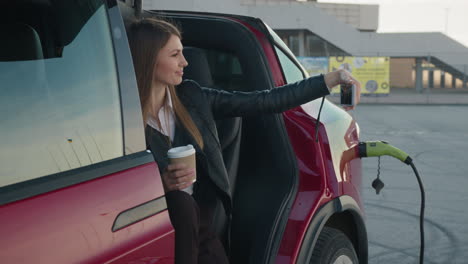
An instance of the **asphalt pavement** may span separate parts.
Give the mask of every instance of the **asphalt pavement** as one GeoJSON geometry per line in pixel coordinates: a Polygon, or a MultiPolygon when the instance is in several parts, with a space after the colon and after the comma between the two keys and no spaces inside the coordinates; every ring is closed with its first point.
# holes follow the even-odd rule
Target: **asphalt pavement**
{"type": "MultiPolygon", "coordinates": [[[[445,263],[464,264],[468,262],[468,99],[466,105],[453,103],[449,105],[443,104],[420,104],[416,103],[392,104],[361,104],[354,110],[350,112],[359,124],[362,140],[384,140],[408,153],[412,158],[422,178],[426,191],[426,203],[425,234],[426,238],[425,263],[445,263]]],[[[416,178],[410,166],[390,157],[381,157],[380,178],[385,183],[385,187],[378,196],[370,186],[378,172],[378,158],[363,158],[363,194],[369,242],[369,263],[395,264],[418,263],[419,249],[419,221],[420,193],[416,178]]]]}

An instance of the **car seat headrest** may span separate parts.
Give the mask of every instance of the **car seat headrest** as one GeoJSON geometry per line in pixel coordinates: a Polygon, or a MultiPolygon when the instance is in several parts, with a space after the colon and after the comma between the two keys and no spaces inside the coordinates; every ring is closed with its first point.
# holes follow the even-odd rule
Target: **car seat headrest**
{"type": "Polygon", "coordinates": [[[202,86],[207,87],[213,87],[213,81],[211,73],[205,51],[201,49],[192,47],[184,47],[183,53],[185,57],[188,62],[188,66],[184,70],[184,79],[189,79],[193,80],[197,82],[202,86]]]}
{"type": "Polygon", "coordinates": [[[39,36],[35,30],[30,26],[26,24],[22,23],[10,23],[8,24],[0,24],[0,34],[2,41],[0,41],[0,61],[13,61],[34,60],[43,59],[42,47],[39,36]]]}

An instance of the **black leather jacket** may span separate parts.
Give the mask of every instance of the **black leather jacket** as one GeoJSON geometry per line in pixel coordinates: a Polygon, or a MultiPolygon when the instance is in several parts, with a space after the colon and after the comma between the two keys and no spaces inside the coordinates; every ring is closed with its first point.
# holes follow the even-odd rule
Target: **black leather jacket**
{"type": "MultiPolygon", "coordinates": [[[[321,75],[269,90],[249,92],[230,92],[202,87],[192,80],[185,81],[177,87],[177,92],[181,101],[187,109],[201,133],[204,143],[203,151],[192,139],[191,143],[197,149],[197,155],[203,155],[207,162],[207,172],[209,177],[215,185],[227,213],[231,212],[231,198],[228,177],[223,160],[221,147],[216,129],[215,120],[229,117],[255,115],[262,113],[280,113],[297,106],[329,94],[323,75],[321,75]]],[[[161,172],[166,168],[168,163],[166,153],[168,148],[167,143],[162,141],[157,137],[149,137],[147,128],[147,140],[161,172]]],[[[176,133],[181,133],[180,128],[176,133]]]]}

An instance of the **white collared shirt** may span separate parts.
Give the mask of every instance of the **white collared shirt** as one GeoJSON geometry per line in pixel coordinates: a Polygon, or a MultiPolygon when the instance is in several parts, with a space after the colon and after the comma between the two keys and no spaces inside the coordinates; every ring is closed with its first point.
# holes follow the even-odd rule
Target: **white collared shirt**
{"type": "MultiPolygon", "coordinates": [[[[172,102],[169,90],[170,89],[166,88],[166,102],[160,109],[158,113],[158,117],[161,124],[161,130],[157,122],[153,117],[148,117],[147,124],[161,133],[169,137],[172,142],[174,140],[175,130],[175,119],[172,102]]],[[[193,195],[193,185],[189,185],[191,186],[181,190],[193,195]]]]}
{"type": "Polygon", "coordinates": [[[161,130],[157,122],[153,117],[148,117],[147,124],[161,133],[169,137],[172,142],[174,140],[175,130],[175,120],[172,102],[168,87],[166,90],[166,102],[160,109],[158,113],[158,117],[161,124],[161,130]]]}

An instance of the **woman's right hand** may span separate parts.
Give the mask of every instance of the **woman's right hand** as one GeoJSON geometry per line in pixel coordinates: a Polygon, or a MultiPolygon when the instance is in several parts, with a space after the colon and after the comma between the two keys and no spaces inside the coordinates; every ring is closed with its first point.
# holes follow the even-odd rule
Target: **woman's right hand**
{"type": "Polygon", "coordinates": [[[354,102],[355,102],[354,106],[347,106],[343,109],[350,110],[354,109],[357,104],[359,104],[360,100],[361,90],[361,84],[352,76],[350,72],[344,69],[340,69],[335,71],[327,73],[324,77],[325,78],[325,82],[327,86],[330,90],[334,87],[341,84],[351,85],[355,85],[355,95],[354,102]]]}
{"type": "Polygon", "coordinates": [[[175,190],[181,190],[186,188],[192,185],[196,180],[196,170],[191,168],[187,168],[186,164],[181,163],[177,164],[169,164],[166,169],[162,175],[162,179],[165,191],[167,192],[175,190]]]}

